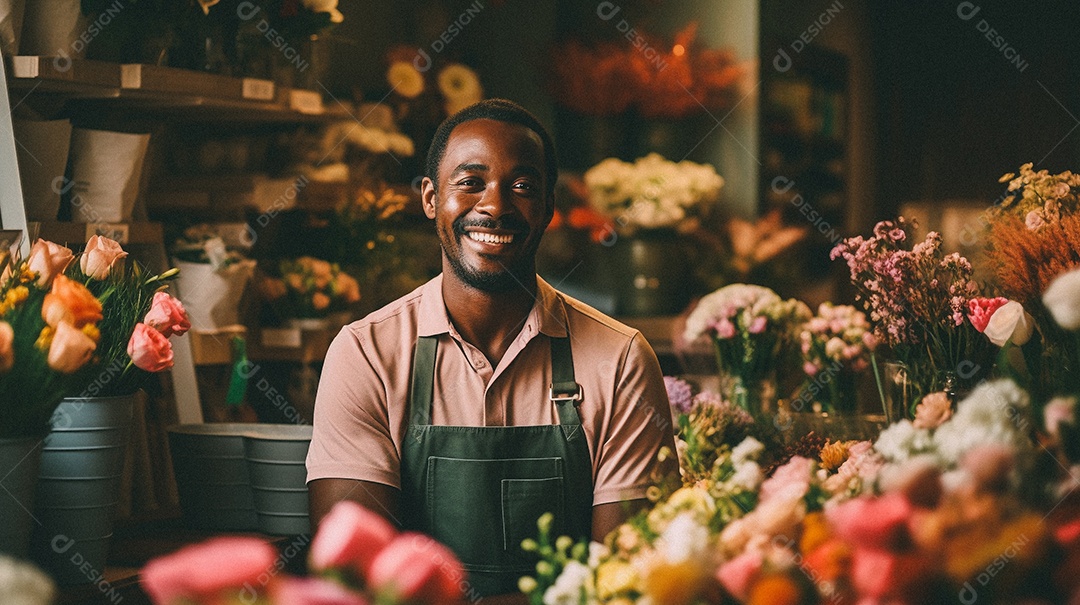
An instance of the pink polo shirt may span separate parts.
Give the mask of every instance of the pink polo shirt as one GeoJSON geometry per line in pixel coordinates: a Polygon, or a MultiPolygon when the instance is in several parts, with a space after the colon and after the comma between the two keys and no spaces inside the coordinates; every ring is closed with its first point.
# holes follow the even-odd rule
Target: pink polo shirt
{"type": "Polygon", "coordinates": [[[675,472],[673,460],[657,463],[657,455],[662,446],[674,447],[671,413],[658,360],[642,334],[561,293],[538,277],[538,300],[498,366],[492,368],[481,351],[463,340],[449,319],[442,296],[440,275],[406,296],[343,328],[329,348],[321,377],[314,414],[314,433],[307,459],[308,481],[324,478],[340,478],[370,481],[400,488],[400,459],[408,414],[410,375],[415,344],[418,336],[439,336],[432,410],[433,425],[496,426],[558,424],[557,411],[548,398],[551,369],[549,337],[570,336],[576,381],[582,386],[584,399],[578,407],[592,458],[593,505],[642,498],[657,473],[675,472]]]}

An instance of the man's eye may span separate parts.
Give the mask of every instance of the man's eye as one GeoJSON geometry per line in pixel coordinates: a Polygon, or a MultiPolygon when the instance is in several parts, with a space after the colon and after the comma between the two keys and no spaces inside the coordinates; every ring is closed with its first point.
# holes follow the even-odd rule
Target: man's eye
{"type": "Polygon", "coordinates": [[[527,190],[528,191],[532,191],[536,188],[534,184],[530,182],[526,181],[515,183],[514,187],[517,189],[527,190]]]}
{"type": "Polygon", "coordinates": [[[473,177],[469,177],[461,180],[457,183],[459,187],[464,187],[471,188],[481,186],[482,182],[478,179],[473,177]]]}

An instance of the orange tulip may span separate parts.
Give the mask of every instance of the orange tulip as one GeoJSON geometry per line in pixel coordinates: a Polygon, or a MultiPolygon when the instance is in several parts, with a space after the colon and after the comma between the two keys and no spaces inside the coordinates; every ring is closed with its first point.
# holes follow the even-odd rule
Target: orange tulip
{"type": "Polygon", "coordinates": [[[0,322],[0,372],[7,372],[12,368],[15,360],[13,347],[14,335],[13,329],[9,323],[5,322],[0,322]]]}
{"type": "Polygon", "coordinates": [[[96,348],[96,343],[88,336],[68,323],[64,322],[57,326],[48,350],[47,361],[51,368],[62,373],[69,374],[78,370],[90,361],[96,348]]]}
{"type": "Polygon", "coordinates": [[[50,293],[46,295],[42,308],[42,317],[49,326],[56,328],[62,323],[69,323],[80,329],[88,323],[94,323],[102,319],[102,306],[100,301],[83,285],[70,279],[63,275],[57,275],[54,279],[50,293]]]}

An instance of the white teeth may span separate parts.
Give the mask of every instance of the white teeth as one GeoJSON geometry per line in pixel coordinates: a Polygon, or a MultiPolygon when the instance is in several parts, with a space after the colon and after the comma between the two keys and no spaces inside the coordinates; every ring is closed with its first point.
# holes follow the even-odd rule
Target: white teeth
{"type": "Polygon", "coordinates": [[[468,234],[470,238],[480,242],[492,244],[507,244],[511,243],[513,239],[513,235],[499,235],[487,233],[475,232],[469,232],[468,234]]]}

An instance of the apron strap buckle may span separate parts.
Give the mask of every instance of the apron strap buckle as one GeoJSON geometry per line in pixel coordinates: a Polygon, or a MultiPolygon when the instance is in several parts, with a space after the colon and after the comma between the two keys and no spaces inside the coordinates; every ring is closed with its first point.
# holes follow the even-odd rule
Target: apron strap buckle
{"type": "Polygon", "coordinates": [[[557,385],[552,382],[549,386],[549,398],[554,403],[565,401],[581,402],[582,398],[582,389],[580,384],[576,383],[561,383],[557,385]]]}

